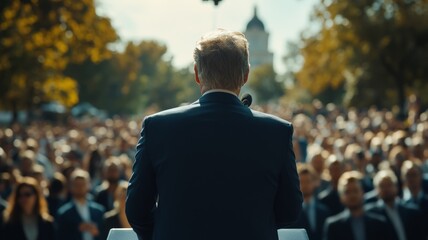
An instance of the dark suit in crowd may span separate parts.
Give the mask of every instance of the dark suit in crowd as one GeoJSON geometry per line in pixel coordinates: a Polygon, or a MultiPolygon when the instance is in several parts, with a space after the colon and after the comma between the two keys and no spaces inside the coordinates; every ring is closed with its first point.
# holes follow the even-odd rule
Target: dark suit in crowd
{"type": "Polygon", "coordinates": [[[7,202],[0,197],[0,229],[3,223],[3,213],[7,206],[7,202]]]}
{"type": "Polygon", "coordinates": [[[343,211],[345,208],[340,200],[339,194],[337,190],[333,189],[331,186],[318,194],[319,202],[320,202],[326,206],[327,206],[330,211],[331,215],[335,215],[343,211]]]}
{"type": "MultiPolygon", "coordinates": [[[[57,239],[66,240],[82,240],[82,234],[79,230],[79,225],[84,222],[85,222],[80,215],[74,202],[70,201],[61,207],[58,211],[55,221],[57,225],[57,239]]],[[[104,208],[100,205],[94,202],[88,200],[87,204],[89,208],[90,221],[98,226],[98,229],[100,229],[103,219],[104,212],[104,208]]],[[[102,240],[98,237],[93,238],[97,240],[102,240]]]]}
{"type": "MultiPolygon", "coordinates": [[[[21,221],[17,222],[11,222],[5,223],[1,229],[0,234],[0,239],[11,240],[28,240],[25,234],[24,229],[24,228],[21,221]]],[[[37,240],[53,240],[55,239],[55,235],[54,222],[45,220],[40,217],[39,219],[38,217],[38,229],[37,240]]]]}
{"type": "MultiPolygon", "coordinates": [[[[406,206],[400,203],[396,203],[395,207],[398,213],[406,239],[411,240],[421,240],[425,239],[425,235],[423,230],[422,221],[423,221],[422,214],[417,208],[413,207],[406,206]]],[[[399,235],[398,230],[394,225],[393,221],[387,212],[386,208],[387,206],[381,201],[377,202],[366,206],[366,211],[381,215],[385,218],[389,228],[390,228],[393,233],[393,238],[390,240],[399,240],[399,235]]]]}
{"type": "Polygon", "coordinates": [[[190,105],[168,110],[145,118],[142,129],[129,186],[126,209],[128,220],[141,239],[172,240],[210,240],[219,239],[278,240],[277,229],[288,226],[296,220],[301,211],[302,201],[292,143],[293,128],[290,123],[277,117],[252,110],[242,104],[234,94],[216,91],[204,94],[197,102],[190,105]]]}
{"type": "MultiPolygon", "coordinates": [[[[328,218],[327,218],[324,229],[324,240],[356,240],[353,229],[353,222],[354,220],[348,210],[346,210],[336,215],[328,218]]],[[[357,234],[362,234],[365,240],[391,240],[392,236],[385,219],[381,216],[370,213],[363,213],[362,219],[363,231],[357,230],[359,232],[357,234]]]]}
{"type": "Polygon", "coordinates": [[[323,229],[326,219],[331,215],[329,210],[326,206],[319,202],[314,198],[311,204],[315,204],[312,206],[304,207],[296,222],[292,224],[290,228],[304,228],[307,232],[308,236],[310,240],[321,240],[323,235],[323,229]],[[310,216],[310,208],[313,207],[313,216],[310,216]],[[310,218],[313,217],[315,223],[311,223],[310,218]]]}
{"type": "Polygon", "coordinates": [[[114,209],[110,211],[105,213],[104,216],[103,225],[102,223],[100,234],[100,239],[102,240],[106,239],[109,233],[110,229],[115,228],[122,228],[124,227],[121,222],[120,220],[119,213],[116,209],[114,209]]]}

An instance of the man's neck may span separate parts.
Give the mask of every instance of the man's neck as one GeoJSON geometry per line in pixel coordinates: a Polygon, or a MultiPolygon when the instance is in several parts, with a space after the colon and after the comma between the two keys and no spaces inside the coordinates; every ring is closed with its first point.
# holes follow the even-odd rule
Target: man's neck
{"type": "Polygon", "coordinates": [[[87,201],[86,198],[74,198],[74,201],[79,204],[81,205],[85,205],[87,201]]]}
{"type": "Polygon", "coordinates": [[[394,209],[395,207],[395,199],[386,201],[384,200],[385,205],[389,207],[390,209],[394,209]]]}
{"type": "Polygon", "coordinates": [[[413,198],[418,198],[418,196],[421,190],[421,187],[412,187],[414,188],[409,188],[409,190],[413,198]]]}
{"type": "Polygon", "coordinates": [[[204,89],[200,92],[202,92],[202,96],[203,95],[214,92],[222,92],[231,94],[237,96],[239,95],[240,91],[239,89],[234,91],[233,90],[223,89],[208,89],[204,90],[204,89]]]}
{"type": "Polygon", "coordinates": [[[305,195],[303,196],[304,198],[304,203],[308,203],[312,200],[312,196],[314,195],[305,195]]]}
{"type": "Polygon", "coordinates": [[[349,209],[350,211],[351,216],[354,217],[360,217],[364,214],[364,210],[362,206],[357,208],[351,209],[349,209]]]}

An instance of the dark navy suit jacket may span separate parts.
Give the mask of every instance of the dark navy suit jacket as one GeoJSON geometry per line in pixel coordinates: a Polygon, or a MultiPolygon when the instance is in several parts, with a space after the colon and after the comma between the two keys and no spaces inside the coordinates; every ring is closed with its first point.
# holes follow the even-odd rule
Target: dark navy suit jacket
{"type": "MultiPolygon", "coordinates": [[[[84,222],[77,210],[77,209],[73,201],[71,201],[59,208],[55,221],[57,225],[57,239],[66,240],[82,240],[82,234],[79,230],[79,225],[84,222]]],[[[88,200],[87,203],[89,207],[89,210],[91,222],[97,224],[99,231],[102,224],[104,212],[104,208],[100,205],[94,202],[88,200]]],[[[97,239],[101,240],[100,238],[96,237],[93,239],[97,239]]]]}
{"type": "Polygon", "coordinates": [[[203,95],[197,102],[190,105],[165,111],[145,118],[138,145],[132,176],[129,184],[126,211],[129,222],[140,238],[146,240],[199,240],[222,239],[271,240],[278,239],[277,228],[286,227],[297,219],[302,206],[302,201],[292,144],[293,127],[290,123],[274,116],[254,111],[244,106],[236,96],[226,93],[214,92],[203,95]]]}
{"type": "MultiPolygon", "coordinates": [[[[406,206],[402,204],[398,204],[397,208],[399,216],[403,225],[404,231],[407,239],[416,240],[422,240],[427,238],[424,233],[423,218],[422,212],[415,207],[406,206]]],[[[375,203],[369,204],[366,206],[366,210],[380,215],[384,216],[389,227],[394,234],[392,240],[399,240],[398,235],[392,221],[386,211],[386,207],[384,204],[380,204],[380,201],[375,203]]]]}
{"type": "MultiPolygon", "coordinates": [[[[324,240],[354,240],[353,230],[351,221],[351,217],[350,212],[346,210],[336,215],[328,218],[327,219],[324,228],[324,240]]],[[[366,212],[363,217],[365,231],[364,235],[366,240],[392,240],[392,235],[391,230],[388,226],[384,217],[372,213],[366,212]]]]}
{"type": "Polygon", "coordinates": [[[296,222],[291,225],[290,228],[304,228],[307,232],[309,239],[314,240],[321,240],[323,235],[323,230],[325,222],[326,219],[331,216],[330,211],[327,206],[326,206],[318,201],[314,198],[313,200],[313,204],[315,204],[315,228],[311,227],[310,225],[310,221],[308,217],[308,213],[303,209],[296,222]]]}

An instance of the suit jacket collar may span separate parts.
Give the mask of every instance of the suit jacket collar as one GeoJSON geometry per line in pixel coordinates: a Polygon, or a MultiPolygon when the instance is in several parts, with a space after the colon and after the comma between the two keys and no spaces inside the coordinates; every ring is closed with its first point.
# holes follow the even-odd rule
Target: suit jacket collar
{"type": "Polygon", "coordinates": [[[211,93],[204,94],[204,95],[200,97],[199,102],[202,105],[208,103],[216,103],[232,105],[244,106],[237,96],[233,95],[229,93],[223,92],[209,92],[211,93]]]}

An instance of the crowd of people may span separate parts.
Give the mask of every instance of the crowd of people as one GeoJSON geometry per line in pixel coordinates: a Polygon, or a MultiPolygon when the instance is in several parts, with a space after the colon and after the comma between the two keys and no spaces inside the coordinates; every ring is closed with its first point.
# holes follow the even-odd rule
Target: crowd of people
{"type": "MultiPolygon", "coordinates": [[[[407,121],[398,120],[392,111],[373,108],[366,111],[351,109],[345,110],[331,104],[325,106],[316,101],[309,110],[282,108],[274,105],[258,109],[292,121],[294,128],[294,149],[304,202],[301,217],[289,228],[305,228],[310,238],[330,240],[341,239],[389,239],[406,240],[428,239],[428,125],[428,112],[420,112],[418,108],[409,108],[407,121]]],[[[114,118],[105,120],[93,118],[71,119],[66,123],[58,124],[35,122],[28,125],[14,124],[9,127],[0,128],[0,239],[106,239],[110,228],[130,227],[124,211],[127,183],[131,175],[135,149],[141,130],[141,119],[114,118]]]]}

